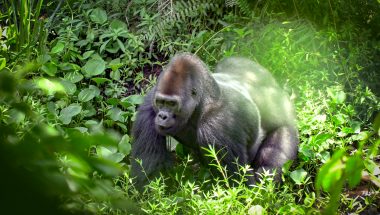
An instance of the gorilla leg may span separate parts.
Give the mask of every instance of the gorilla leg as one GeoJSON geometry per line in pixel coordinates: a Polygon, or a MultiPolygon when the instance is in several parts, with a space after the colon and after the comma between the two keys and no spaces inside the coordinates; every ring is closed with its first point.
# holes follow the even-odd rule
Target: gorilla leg
{"type": "Polygon", "coordinates": [[[262,173],[264,169],[267,170],[276,170],[276,174],[275,179],[280,182],[281,172],[281,167],[289,160],[295,159],[297,155],[298,147],[298,134],[296,129],[292,126],[284,126],[278,128],[267,135],[266,139],[262,143],[254,161],[255,168],[257,173],[262,173]]]}

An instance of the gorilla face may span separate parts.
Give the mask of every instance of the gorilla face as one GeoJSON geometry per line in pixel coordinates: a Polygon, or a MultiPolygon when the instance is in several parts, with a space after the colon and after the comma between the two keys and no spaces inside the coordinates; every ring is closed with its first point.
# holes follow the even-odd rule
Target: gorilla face
{"type": "MultiPolygon", "coordinates": [[[[154,121],[156,131],[160,134],[165,136],[168,135],[174,135],[185,127],[189,119],[192,115],[195,109],[198,104],[199,99],[197,93],[196,88],[191,86],[193,84],[189,82],[185,84],[184,88],[170,94],[166,94],[162,93],[162,89],[158,88],[155,94],[153,104],[156,114],[154,121]]],[[[159,84],[167,84],[162,82],[162,78],[159,82],[159,84]]]]}

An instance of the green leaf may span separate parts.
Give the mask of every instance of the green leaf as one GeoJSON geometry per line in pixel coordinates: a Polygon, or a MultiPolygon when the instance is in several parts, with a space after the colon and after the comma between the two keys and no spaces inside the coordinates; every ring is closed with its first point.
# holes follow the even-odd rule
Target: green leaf
{"type": "Polygon", "coordinates": [[[295,170],[291,172],[290,176],[297,185],[302,185],[305,181],[307,174],[307,172],[302,168],[295,170]]]}
{"type": "Polygon", "coordinates": [[[106,48],[107,44],[112,40],[110,39],[106,40],[108,41],[103,42],[103,43],[100,48],[99,51],[100,53],[104,53],[103,52],[106,48]]]}
{"type": "Polygon", "coordinates": [[[61,63],[59,66],[60,69],[66,71],[80,71],[81,67],[76,64],[72,63],[61,63]]]}
{"type": "Polygon", "coordinates": [[[92,51],[88,51],[83,54],[83,59],[86,59],[90,57],[94,52],[94,50],[90,50],[92,51]]]}
{"type": "Polygon", "coordinates": [[[125,53],[126,51],[125,47],[123,43],[123,42],[118,39],[117,38],[117,42],[120,49],[125,53]]]}
{"type": "Polygon", "coordinates": [[[110,76],[113,80],[120,80],[120,71],[118,70],[114,71],[111,71],[110,76]]]}
{"type": "Polygon", "coordinates": [[[85,73],[86,77],[90,77],[98,75],[103,73],[105,69],[105,62],[103,59],[95,58],[97,59],[92,59],[86,62],[86,63],[83,68],[83,72],[85,73]]]}
{"type": "Polygon", "coordinates": [[[64,87],[62,85],[59,81],[46,79],[47,78],[40,78],[35,80],[36,86],[41,89],[46,93],[49,95],[53,95],[57,92],[63,92],[64,94],[65,90],[64,87]]]}
{"type": "Polygon", "coordinates": [[[51,53],[56,54],[62,52],[65,46],[66,45],[62,42],[59,42],[52,48],[51,53]]]}
{"type": "Polygon", "coordinates": [[[40,64],[44,64],[50,61],[51,60],[51,56],[47,54],[42,54],[44,55],[39,55],[37,58],[37,62],[40,64]]]}
{"type": "Polygon", "coordinates": [[[42,65],[41,70],[50,76],[55,76],[55,75],[57,71],[57,67],[54,63],[50,62],[48,63],[44,63],[46,64],[42,65]]]}
{"type": "Polygon", "coordinates": [[[115,58],[117,59],[114,59],[109,62],[109,66],[112,70],[113,71],[117,71],[122,65],[123,67],[123,63],[120,62],[120,58],[115,58]]]}
{"type": "Polygon", "coordinates": [[[380,136],[380,113],[378,113],[375,118],[373,125],[374,131],[377,132],[378,136],[380,136]]]}
{"type": "Polygon", "coordinates": [[[127,97],[126,100],[127,100],[132,104],[139,105],[143,103],[144,101],[144,96],[140,95],[131,95],[127,97]]]}
{"type": "Polygon", "coordinates": [[[366,169],[372,174],[375,174],[375,171],[380,168],[379,167],[373,160],[366,159],[364,164],[366,169]]]}
{"type": "Polygon", "coordinates": [[[114,54],[118,52],[120,48],[117,42],[113,42],[110,47],[109,45],[106,49],[106,51],[108,51],[110,53],[114,54]]]}
{"type": "Polygon", "coordinates": [[[97,77],[95,78],[90,79],[95,82],[97,83],[95,84],[102,84],[106,82],[110,82],[112,81],[106,78],[103,78],[97,77]]]}
{"type": "Polygon", "coordinates": [[[113,20],[112,20],[110,24],[110,28],[115,30],[120,29],[128,29],[128,28],[127,24],[119,20],[115,19],[113,20]]]}
{"type": "Polygon", "coordinates": [[[342,161],[345,155],[345,151],[344,150],[340,150],[336,152],[335,152],[330,160],[321,167],[319,172],[318,172],[316,181],[316,185],[317,189],[322,187],[324,191],[326,191],[330,192],[334,190],[336,184],[339,184],[340,180],[343,180],[343,173],[345,166],[342,161]]]}
{"type": "Polygon", "coordinates": [[[130,139],[128,135],[126,134],[125,134],[120,141],[118,145],[118,148],[120,152],[126,155],[128,155],[130,152],[131,148],[130,139]]]}
{"type": "Polygon", "coordinates": [[[348,158],[348,159],[346,163],[346,170],[348,178],[348,183],[350,187],[351,188],[352,188],[359,184],[359,183],[361,179],[362,171],[364,167],[364,162],[362,158],[357,154],[356,154],[353,156],[348,158]]]}
{"type": "Polygon", "coordinates": [[[65,79],[61,79],[60,82],[65,89],[65,90],[68,95],[72,95],[76,92],[77,88],[75,84],[65,79]]]}
{"type": "Polygon", "coordinates": [[[107,98],[107,103],[111,105],[115,105],[114,106],[118,104],[119,103],[119,99],[115,98],[109,98],[108,100],[107,98]]]}
{"type": "Polygon", "coordinates": [[[93,10],[90,15],[90,19],[94,22],[100,24],[102,24],[106,22],[107,20],[107,16],[106,11],[100,8],[97,8],[93,10]]]}
{"type": "Polygon", "coordinates": [[[313,141],[312,144],[316,146],[320,146],[321,144],[325,142],[329,139],[335,135],[324,133],[320,133],[322,134],[319,134],[313,137],[312,140],[313,141]]]}
{"type": "Polygon", "coordinates": [[[107,116],[108,114],[113,121],[118,121],[123,122],[125,121],[125,117],[123,116],[125,112],[123,112],[120,108],[114,107],[112,108],[108,111],[107,116]]]}
{"type": "Polygon", "coordinates": [[[97,148],[97,152],[99,156],[103,158],[111,161],[117,163],[121,161],[122,161],[125,156],[121,153],[117,152],[115,148],[111,147],[107,147],[99,146],[97,148]]]}
{"type": "Polygon", "coordinates": [[[96,89],[92,88],[89,88],[85,89],[81,90],[81,91],[78,95],[78,100],[82,102],[86,102],[89,101],[95,97],[97,93],[96,89]]]}
{"type": "Polygon", "coordinates": [[[75,129],[82,133],[87,133],[88,132],[88,128],[84,127],[76,127],[73,129],[75,129]]]}
{"type": "Polygon", "coordinates": [[[61,110],[59,118],[62,122],[64,124],[69,124],[71,122],[72,118],[73,117],[77,115],[81,112],[82,108],[79,104],[72,104],[67,107],[61,110]]]}
{"type": "Polygon", "coordinates": [[[339,92],[336,92],[335,96],[335,100],[337,104],[343,104],[346,98],[346,94],[342,91],[337,91],[339,92]]]}
{"type": "Polygon", "coordinates": [[[4,67],[5,69],[6,63],[6,59],[4,58],[0,58],[0,72],[4,67]]]}
{"type": "Polygon", "coordinates": [[[75,72],[70,72],[65,74],[64,79],[65,79],[73,83],[76,83],[82,80],[83,79],[83,75],[81,73],[77,72],[73,71],[75,72]]]}

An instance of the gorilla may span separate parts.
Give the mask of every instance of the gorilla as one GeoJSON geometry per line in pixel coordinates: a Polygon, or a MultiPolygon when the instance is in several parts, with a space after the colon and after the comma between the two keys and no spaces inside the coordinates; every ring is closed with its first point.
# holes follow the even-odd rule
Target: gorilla
{"type": "Polygon", "coordinates": [[[247,178],[247,184],[253,184],[258,173],[267,170],[275,171],[278,181],[282,165],[289,160],[295,159],[298,151],[298,132],[296,127],[294,107],[288,96],[279,86],[273,77],[264,67],[248,59],[237,57],[231,57],[223,60],[216,67],[215,73],[210,74],[206,65],[196,56],[188,53],[182,53],[174,56],[158,78],[157,84],[146,96],[143,103],[139,108],[132,132],[133,139],[131,157],[131,175],[135,178],[136,186],[141,187],[147,184],[148,180],[155,176],[161,171],[169,168],[173,163],[173,158],[166,145],[166,135],[174,138],[197,155],[200,160],[206,159],[203,148],[214,147],[217,152],[222,164],[226,166],[230,176],[239,171],[238,165],[244,165],[248,164],[254,169],[247,178]]]}

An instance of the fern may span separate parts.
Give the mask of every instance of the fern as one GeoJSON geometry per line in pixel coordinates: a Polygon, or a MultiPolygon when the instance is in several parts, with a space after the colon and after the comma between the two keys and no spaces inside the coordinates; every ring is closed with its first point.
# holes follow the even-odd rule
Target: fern
{"type": "Polygon", "coordinates": [[[191,18],[200,18],[201,16],[205,16],[209,13],[218,8],[218,3],[211,3],[204,1],[189,0],[191,1],[177,1],[174,3],[171,1],[162,1],[159,5],[158,10],[160,14],[157,19],[157,25],[152,27],[148,30],[144,29],[140,29],[140,31],[144,36],[144,40],[151,41],[158,37],[163,37],[167,31],[176,25],[176,24],[181,23],[188,24],[191,18]]]}
{"type": "Polygon", "coordinates": [[[236,0],[237,2],[238,7],[240,8],[244,15],[249,16],[249,18],[252,14],[252,9],[249,3],[249,0],[236,0]]]}

